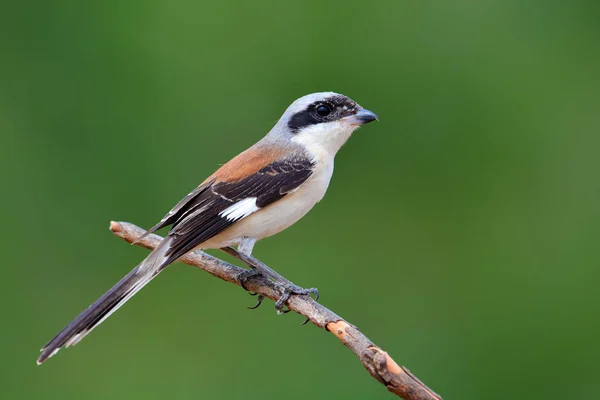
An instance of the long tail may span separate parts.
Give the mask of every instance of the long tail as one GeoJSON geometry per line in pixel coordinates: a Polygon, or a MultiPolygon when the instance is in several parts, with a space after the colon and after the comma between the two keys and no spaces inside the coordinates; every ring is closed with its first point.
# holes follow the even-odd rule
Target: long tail
{"type": "Polygon", "coordinates": [[[170,239],[166,238],[142,263],[137,266],[108,291],[85,310],[64,328],[42,348],[37,362],[38,366],[58,352],[60,348],[75,345],[132,297],[167,266],[165,254],[169,246],[170,239]]]}

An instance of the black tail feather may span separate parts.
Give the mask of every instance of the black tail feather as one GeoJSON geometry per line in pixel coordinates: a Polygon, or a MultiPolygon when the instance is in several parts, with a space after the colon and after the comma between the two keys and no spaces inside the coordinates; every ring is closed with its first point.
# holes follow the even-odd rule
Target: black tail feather
{"type": "Polygon", "coordinates": [[[80,314],[41,349],[41,353],[36,364],[41,364],[51,357],[63,347],[68,347],[76,344],[121,306],[150,281],[166,266],[163,262],[164,258],[164,249],[169,247],[165,240],[140,264],[102,296],[80,314]]]}

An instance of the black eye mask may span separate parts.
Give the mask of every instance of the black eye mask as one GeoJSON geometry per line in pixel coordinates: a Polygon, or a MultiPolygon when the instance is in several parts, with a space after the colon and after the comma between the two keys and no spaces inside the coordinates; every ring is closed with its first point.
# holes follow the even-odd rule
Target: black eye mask
{"type": "Polygon", "coordinates": [[[288,122],[288,126],[293,133],[304,127],[321,123],[334,121],[347,116],[355,114],[360,108],[355,102],[348,98],[340,95],[331,97],[311,104],[304,110],[293,115],[288,122]]]}

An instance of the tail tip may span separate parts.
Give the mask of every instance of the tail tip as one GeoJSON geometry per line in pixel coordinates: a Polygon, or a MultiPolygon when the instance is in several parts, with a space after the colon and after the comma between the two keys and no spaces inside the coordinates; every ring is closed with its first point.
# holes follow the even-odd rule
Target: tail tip
{"type": "Polygon", "coordinates": [[[50,352],[49,353],[47,348],[42,348],[41,351],[42,353],[38,358],[36,362],[38,366],[41,365],[48,359],[55,355],[60,349],[60,347],[54,349],[50,352]]]}

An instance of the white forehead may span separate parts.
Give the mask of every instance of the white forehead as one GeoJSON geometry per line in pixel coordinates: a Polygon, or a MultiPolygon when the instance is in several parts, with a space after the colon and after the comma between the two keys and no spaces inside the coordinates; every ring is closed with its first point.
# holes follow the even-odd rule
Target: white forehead
{"type": "Polygon", "coordinates": [[[304,111],[309,105],[319,101],[323,101],[333,96],[341,96],[340,94],[333,92],[318,92],[303,96],[293,102],[288,108],[284,114],[294,114],[298,112],[304,111]]]}

